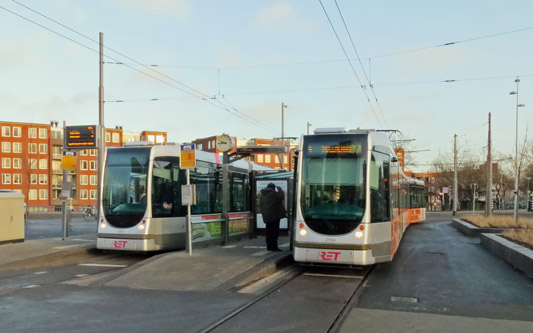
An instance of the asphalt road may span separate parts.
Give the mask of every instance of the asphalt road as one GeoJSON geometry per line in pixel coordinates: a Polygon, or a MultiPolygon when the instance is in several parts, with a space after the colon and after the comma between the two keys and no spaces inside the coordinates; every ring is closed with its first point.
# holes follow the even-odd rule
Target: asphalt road
{"type": "Polygon", "coordinates": [[[466,237],[451,226],[451,213],[430,213],[426,221],[412,225],[407,229],[397,254],[392,262],[376,265],[361,296],[358,307],[363,308],[440,314],[498,319],[533,321],[533,281],[520,272],[515,270],[508,264],[492,255],[481,247],[479,239],[466,237]]]}
{"type": "MultiPolygon", "coordinates": [[[[104,252],[78,263],[52,269],[41,268],[22,272],[12,272],[0,276],[0,328],[5,331],[104,332],[129,331],[187,332],[198,331],[242,305],[254,299],[255,295],[231,292],[164,291],[107,286],[107,279],[145,258],[134,255],[123,257],[104,252]]],[[[393,262],[375,266],[366,282],[357,308],[419,313],[454,315],[463,317],[519,320],[533,322],[533,281],[484,250],[477,240],[462,235],[451,226],[451,213],[429,214],[426,222],[409,227],[393,262]]],[[[313,328],[320,330],[346,297],[345,292],[358,280],[308,276],[288,284],[234,321],[221,329],[240,331],[253,327],[255,331],[289,331],[308,319],[313,328]],[[321,311],[330,311],[321,323],[321,311]],[[264,315],[273,309],[275,313],[266,320],[264,315]]],[[[55,238],[60,236],[60,223],[42,220],[29,223],[27,232],[35,232],[34,237],[42,237],[50,232],[55,238]]],[[[73,223],[81,231],[86,229],[94,233],[96,222],[80,220],[73,223]]]]}
{"type": "MultiPolygon", "coordinates": [[[[62,225],[62,221],[59,219],[30,219],[25,221],[25,239],[28,240],[46,238],[55,238],[63,236],[62,225]]],[[[71,222],[71,229],[68,233],[68,236],[74,236],[88,234],[96,234],[97,230],[97,223],[96,219],[86,220],[82,218],[73,218],[71,222]]]]}

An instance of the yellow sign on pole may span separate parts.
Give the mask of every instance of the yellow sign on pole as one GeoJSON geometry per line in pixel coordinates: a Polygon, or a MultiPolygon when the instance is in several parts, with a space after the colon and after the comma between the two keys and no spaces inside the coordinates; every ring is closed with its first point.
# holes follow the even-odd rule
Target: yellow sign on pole
{"type": "Polygon", "coordinates": [[[186,144],[180,146],[180,168],[184,169],[187,168],[192,168],[196,167],[195,148],[195,144],[186,144]]]}
{"type": "Polygon", "coordinates": [[[74,170],[76,169],[76,165],[77,153],[73,151],[63,151],[63,154],[61,164],[61,168],[63,169],[70,170],[74,170]]]}

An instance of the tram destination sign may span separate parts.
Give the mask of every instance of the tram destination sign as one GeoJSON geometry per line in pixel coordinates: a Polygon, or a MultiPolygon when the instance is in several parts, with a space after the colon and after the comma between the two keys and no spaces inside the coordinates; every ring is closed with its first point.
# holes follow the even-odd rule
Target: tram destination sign
{"type": "Polygon", "coordinates": [[[94,125],[85,125],[81,126],[66,126],[66,136],[65,140],[67,148],[76,149],[97,148],[98,126],[94,125]]]}

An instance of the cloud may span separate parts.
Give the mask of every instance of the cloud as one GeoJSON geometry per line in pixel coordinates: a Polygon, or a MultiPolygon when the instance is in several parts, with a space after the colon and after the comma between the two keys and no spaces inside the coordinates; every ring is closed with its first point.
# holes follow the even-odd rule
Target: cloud
{"type": "Polygon", "coordinates": [[[286,31],[289,27],[299,32],[310,32],[315,30],[317,26],[316,22],[312,20],[302,18],[298,16],[292,5],[286,2],[279,2],[270,6],[260,9],[255,19],[254,24],[258,29],[270,31],[286,31]]]}
{"type": "Polygon", "coordinates": [[[154,14],[162,14],[171,16],[184,17],[188,16],[189,12],[186,0],[149,0],[151,1],[143,0],[120,0],[120,1],[124,7],[128,7],[132,9],[144,12],[150,12],[154,14]]]}

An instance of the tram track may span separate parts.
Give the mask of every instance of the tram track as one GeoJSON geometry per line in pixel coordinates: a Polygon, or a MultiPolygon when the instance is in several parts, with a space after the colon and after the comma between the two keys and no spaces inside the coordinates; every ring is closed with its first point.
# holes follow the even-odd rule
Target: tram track
{"type": "Polygon", "coordinates": [[[351,310],[357,303],[373,266],[354,268],[308,266],[304,268],[300,266],[292,266],[287,272],[266,287],[258,287],[259,294],[255,297],[198,332],[229,332],[246,330],[255,331],[284,332],[295,331],[318,332],[338,332],[344,321],[351,310]]]}

